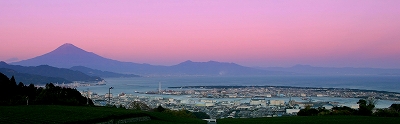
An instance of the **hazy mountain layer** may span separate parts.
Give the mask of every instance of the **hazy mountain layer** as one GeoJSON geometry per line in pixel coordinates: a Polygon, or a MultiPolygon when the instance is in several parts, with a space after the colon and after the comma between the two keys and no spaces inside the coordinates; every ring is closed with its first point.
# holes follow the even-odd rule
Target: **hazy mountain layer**
{"type": "Polygon", "coordinates": [[[131,74],[123,74],[106,71],[103,71],[82,66],[74,66],[69,69],[79,71],[91,76],[96,76],[104,78],[117,77],[140,77],[139,75],[131,74]]]}
{"type": "Polygon", "coordinates": [[[290,75],[294,74],[299,75],[352,75],[361,75],[365,74],[370,75],[400,75],[400,69],[386,69],[364,68],[337,68],[315,67],[304,65],[298,65],[288,68],[277,67],[255,68],[246,67],[233,63],[226,63],[213,61],[205,62],[198,62],[186,61],[176,65],[170,66],[158,66],[146,64],[141,64],[129,62],[123,62],[102,57],[94,53],[86,51],[71,44],[67,43],[50,52],[40,56],[19,62],[11,63],[14,64],[28,66],[36,66],[45,64],[48,65],[63,68],[70,68],[76,66],[82,66],[90,68],[95,70],[89,70],[84,68],[76,69],[91,75],[95,75],[95,74],[104,76],[104,72],[110,75],[115,75],[107,72],[115,72],[128,74],[151,75],[203,75],[214,76],[223,75],[227,76],[232,75],[290,75]]]}
{"type": "Polygon", "coordinates": [[[14,70],[18,72],[19,73],[24,73],[28,74],[37,75],[48,77],[62,78],[67,80],[70,81],[99,81],[104,80],[99,77],[87,75],[79,71],[75,71],[68,69],[62,68],[58,68],[46,65],[34,66],[29,66],[29,67],[17,65],[10,65],[4,62],[0,62],[0,68],[5,68],[14,70]]]}
{"type": "Polygon", "coordinates": [[[262,69],[272,71],[292,72],[292,73],[296,74],[307,75],[400,75],[400,69],[390,69],[370,68],[361,68],[345,67],[341,68],[327,67],[315,67],[308,65],[295,65],[295,66],[287,68],[279,67],[275,67],[259,68],[257,69],[262,69]]]}
{"type": "Polygon", "coordinates": [[[72,81],[67,80],[63,78],[51,77],[49,77],[37,75],[25,73],[20,73],[14,70],[5,68],[0,68],[0,73],[2,73],[8,77],[11,78],[13,75],[15,78],[17,83],[21,82],[25,84],[25,85],[34,84],[40,84],[55,83],[72,83],[72,81]]]}

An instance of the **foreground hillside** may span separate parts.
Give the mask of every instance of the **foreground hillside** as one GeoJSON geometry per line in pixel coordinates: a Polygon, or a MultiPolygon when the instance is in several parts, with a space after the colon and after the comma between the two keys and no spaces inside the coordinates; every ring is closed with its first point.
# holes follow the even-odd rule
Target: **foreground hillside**
{"type": "Polygon", "coordinates": [[[32,106],[0,106],[0,113],[1,111],[0,120],[0,124],[15,123],[79,123],[89,123],[114,122],[119,122],[123,121],[133,123],[145,124],[146,123],[169,123],[174,124],[187,123],[194,124],[198,123],[203,124],[206,122],[200,119],[188,118],[182,118],[171,115],[166,113],[154,112],[148,112],[131,110],[114,108],[106,107],[97,107],[75,106],[65,106],[43,105],[34,105],[32,106]]]}
{"type": "MultiPolygon", "coordinates": [[[[178,117],[167,113],[157,112],[149,112],[103,107],[70,106],[39,105],[35,105],[33,106],[0,106],[0,123],[91,123],[114,122],[114,123],[121,122],[144,124],[152,124],[156,123],[169,124],[205,124],[205,121],[199,119],[178,117]]],[[[300,116],[295,116],[291,117],[260,118],[236,119],[218,119],[217,124],[242,124],[246,123],[253,124],[265,124],[269,123],[278,124],[284,124],[288,123],[295,124],[312,123],[318,124],[322,123],[327,124],[351,123],[356,124],[371,124],[400,123],[400,118],[392,117],[382,117],[360,116],[306,116],[308,117],[300,116]]]]}
{"type": "Polygon", "coordinates": [[[284,117],[262,118],[248,118],[236,119],[232,118],[226,119],[219,119],[217,120],[218,124],[246,124],[244,123],[251,124],[396,124],[400,123],[400,118],[396,117],[383,117],[361,116],[293,116],[291,117],[284,117]]]}

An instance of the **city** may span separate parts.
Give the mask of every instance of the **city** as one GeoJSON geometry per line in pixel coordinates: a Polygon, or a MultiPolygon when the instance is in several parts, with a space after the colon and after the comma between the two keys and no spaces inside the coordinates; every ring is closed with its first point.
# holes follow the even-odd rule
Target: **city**
{"type": "MultiPolygon", "coordinates": [[[[136,109],[147,110],[161,106],[173,110],[181,110],[183,109],[194,112],[205,112],[212,118],[220,119],[221,118],[247,118],[266,117],[289,116],[296,115],[299,111],[307,106],[315,108],[321,108],[330,109],[334,107],[343,106],[339,102],[333,101],[316,101],[312,98],[323,97],[350,98],[355,98],[364,99],[371,98],[379,100],[383,100],[400,101],[400,93],[380,91],[337,88],[322,88],[300,87],[276,86],[187,86],[185,87],[168,87],[171,89],[175,88],[178,90],[164,90],[143,92],[139,92],[136,94],[127,94],[123,93],[116,95],[105,93],[107,94],[102,95],[90,92],[91,91],[81,92],[83,96],[89,96],[97,106],[114,105],[118,107],[124,107],[128,109],[136,109]]],[[[352,105],[351,108],[357,109],[358,105],[352,105]]]]}

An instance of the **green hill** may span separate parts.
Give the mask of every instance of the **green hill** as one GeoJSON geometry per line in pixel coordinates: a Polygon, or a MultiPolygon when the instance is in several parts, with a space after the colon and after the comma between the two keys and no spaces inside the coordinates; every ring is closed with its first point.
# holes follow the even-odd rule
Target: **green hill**
{"type": "Polygon", "coordinates": [[[199,119],[189,118],[183,118],[174,116],[166,113],[154,112],[148,112],[131,110],[114,108],[106,107],[98,107],[76,106],[64,106],[42,105],[35,105],[31,106],[0,106],[0,123],[4,124],[9,123],[69,123],[93,123],[110,122],[114,122],[114,123],[123,121],[133,123],[145,124],[150,123],[164,123],[178,124],[183,123],[198,124],[196,123],[203,124],[207,122],[199,119]]]}
{"type": "Polygon", "coordinates": [[[262,118],[238,118],[218,119],[217,122],[219,124],[395,124],[399,124],[400,122],[400,118],[396,117],[385,117],[363,116],[342,116],[327,115],[323,116],[298,116],[284,117],[262,118]]]}
{"type": "MultiPolygon", "coordinates": [[[[77,123],[112,123],[125,122],[139,124],[156,124],[160,123],[165,124],[205,124],[206,122],[199,119],[178,117],[167,113],[157,112],[150,112],[131,110],[106,107],[69,106],[41,105],[34,105],[32,106],[0,106],[0,123],[77,123]]],[[[288,123],[295,124],[302,124],[306,123],[311,124],[340,124],[344,123],[361,124],[373,124],[400,123],[400,118],[396,117],[383,117],[361,116],[294,116],[290,117],[259,118],[244,118],[238,119],[234,118],[224,119],[218,119],[217,124],[284,124],[288,123]]]]}

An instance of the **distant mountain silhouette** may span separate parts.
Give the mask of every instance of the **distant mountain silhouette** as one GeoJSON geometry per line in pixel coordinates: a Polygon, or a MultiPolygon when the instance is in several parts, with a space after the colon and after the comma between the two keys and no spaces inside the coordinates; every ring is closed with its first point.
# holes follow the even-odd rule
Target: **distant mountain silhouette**
{"type": "Polygon", "coordinates": [[[282,74],[282,72],[276,72],[261,70],[256,69],[242,66],[232,63],[223,63],[214,61],[204,62],[194,62],[188,61],[172,66],[158,66],[146,64],[141,64],[129,62],[123,62],[102,57],[98,55],[91,52],[88,52],[71,44],[67,43],[46,54],[33,58],[17,62],[12,63],[10,64],[29,66],[48,65],[63,68],[70,68],[74,66],[82,66],[94,69],[105,71],[115,72],[128,74],[151,75],[263,75],[278,74],[282,74]]]}
{"type": "Polygon", "coordinates": [[[128,62],[122,62],[102,57],[98,55],[91,52],[88,52],[82,49],[77,47],[72,44],[67,43],[50,52],[40,56],[25,60],[17,62],[11,63],[11,64],[27,66],[49,65],[51,66],[63,68],[70,68],[74,66],[83,66],[88,67],[94,69],[98,69],[103,71],[107,71],[123,73],[141,72],[145,73],[156,67],[151,65],[145,64],[140,64],[128,62]]]}
{"type": "Polygon", "coordinates": [[[69,69],[79,71],[91,76],[98,76],[103,78],[118,77],[140,77],[139,75],[131,74],[123,74],[106,71],[103,71],[82,66],[74,66],[69,69]]]}
{"type": "MultiPolygon", "coordinates": [[[[78,66],[95,65],[99,66],[100,65],[114,64],[118,63],[119,65],[118,61],[113,60],[102,57],[91,52],[88,52],[82,49],[77,47],[72,44],[67,43],[50,52],[40,56],[33,58],[17,62],[11,63],[12,64],[16,64],[18,65],[29,66],[48,65],[63,68],[70,68],[74,66],[78,66]]],[[[86,66],[89,67],[91,66],[86,66]]]]}
{"type": "Polygon", "coordinates": [[[294,74],[301,75],[400,75],[400,69],[390,69],[370,68],[364,68],[344,67],[340,68],[330,67],[314,67],[310,65],[303,65],[299,64],[294,66],[286,68],[280,67],[275,67],[257,68],[271,71],[291,72],[294,74]]]}
{"type": "Polygon", "coordinates": [[[248,67],[241,66],[237,64],[233,63],[226,63],[214,61],[202,62],[193,62],[189,60],[173,66],[170,66],[170,71],[171,71],[178,74],[185,75],[261,75],[276,74],[279,72],[273,72],[260,70],[248,67]]]}
{"type": "Polygon", "coordinates": [[[256,68],[245,67],[234,63],[226,63],[213,61],[205,62],[197,62],[187,61],[171,66],[158,66],[146,64],[141,64],[130,62],[123,62],[102,57],[94,53],[86,51],[71,44],[67,43],[54,50],[41,56],[17,62],[11,63],[12,64],[27,66],[32,66],[47,65],[62,68],[69,68],[74,67],[74,70],[79,70],[91,75],[101,76],[112,75],[117,76],[108,72],[115,72],[127,74],[154,75],[286,75],[290,74],[305,75],[375,75],[400,75],[400,69],[387,69],[365,68],[354,68],[350,67],[342,68],[320,67],[315,67],[308,65],[297,65],[287,68],[278,67],[256,68]],[[77,68],[73,66],[83,66],[88,68],[77,68]]]}
{"type": "Polygon", "coordinates": [[[79,71],[75,71],[68,69],[62,68],[58,68],[46,65],[34,66],[29,66],[29,67],[17,65],[10,65],[4,62],[0,62],[0,68],[12,69],[19,73],[24,73],[34,75],[38,75],[47,77],[62,78],[69,81],[80,81],[91,82],[95,82],[103,80],[100,77],[92,76],[87,75],[79,71]]]}

